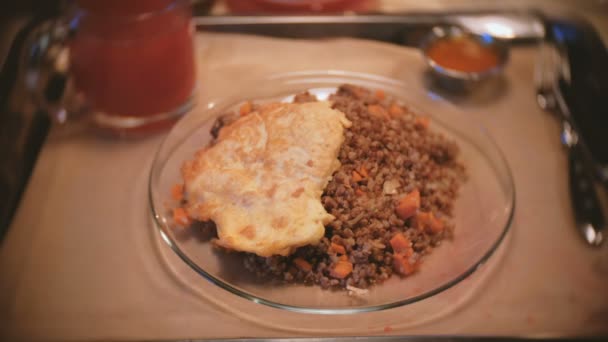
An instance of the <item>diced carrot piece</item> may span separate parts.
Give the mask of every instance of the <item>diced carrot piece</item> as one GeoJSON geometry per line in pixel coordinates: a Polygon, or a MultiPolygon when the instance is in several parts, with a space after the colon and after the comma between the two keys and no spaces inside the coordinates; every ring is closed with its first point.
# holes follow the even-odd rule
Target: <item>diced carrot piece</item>
{"type": "Polygon", "coordinates": [[[420,207],[420,194],[418,190],[419,189],[415,189],[399,200],[395,209],[397,216],[403,220],[405,220],[413,216],[420,207]]]}
{"type": "Polygon", "coordinates": [[[340,261],[348,261],[348,259],[347,255],[340,255],[339,258],[340,261]]]}
{"type": "Polygon", "coordinates": [[[346,252],[345,247],[339,244],[332,242],[330,244],[330,250],[335,253],[338,254],[346,254],[346,252]]]}
{"type": "Polygon", "coordinates": [[[426,230],[430,230],[430,232],[435,234],[443,231],[445,227],[444,222],[440,219],[436,217],[431,213],[431,220],[429,225],[426,230]]]}
{"type": "Polygon", "coordinates": [[[385,108],[379,105],[373,104],[367,106],[368,111],[374,116],[385,119],[389,118],[388,114],[385,108]]]}
{"type": "Polygon", "coordinates": [[[293,261],[296,266],[301,270],[305,272],[310,272],[312,269],[312,265],[307,261],[301,258],[295,258],[293,261]]]}
{"type": "Polygon", "coordinates": [[[418,263],[413,263],[415,264],[410,263],[409,258],[402,254],[393,254],[393,270],[398,274],[406,276],[411,274],[415,272],[418,268],[418,263]]]}
{"type": "Polygon", "coordinates": [[[358,188],[355,190],[355,194],[360,197],[365,195],[365,193],[362,189],[358,188]]]}
{"type": "Polygon", "coordinates": [[[363,178],[360,173],[356,171],[352,171],[352,179],[354,182],[358,182],[363,180],[363,178]]]}
{"type": "Polygon", "coordinates": [[[351,263],[347,261],[339,260],[330,271],[330,275],[335,278],[342,279],[346,278],[351,272],[352,274],[353,267],[352,263],[351,263]]]}
{"type": "Polygon", "coordinates": [[[421,231],[426,229],[426,226],[429,225],[429,224],[431,220],[430,215],[432,215],[428,212],[419,212],[415,215],[414,222],[414,226],[421,231]]]}
{"type": "Polygon", "coordinates": [[[390,116],[394,117],[398,117],[404,115],[405,113],[405,112],[402,107],[395,103],[392,103],[390,107],[389,108],[389,112],[390,116]]]}
{"type": "Polygon", "coordinates": [[[433,234],[440,233],[445,228],[444,224],[442,220],[434,216],[433,212],[420,212],[416,214],[415,220],[416,224],[415,222],[416,227],[420,230],[425,230],[429,233],[433,234]]]}
{"type": "Polygon", "coordinates": [[[390,239],[390,244],[395,254],[396,253],[403,253],[407,251],[412,248],[411,245],[411,241],[402,233],[397,233],[390,239]]]}
{"type": "Polygon", "coordinates": [[[253,106],[250,100],[241,105],[239,109],[239,113],[241,116],[245,116],[252,112],[253,106]]]}
{"type": "Polygon", "coordinates": [[[375,91],[375,97],[379,100],[384,100],[385,98],[385,92],[382,90],[379,89],[375,91]]]}
{"type": "Polygon", "coordinates": [[[184,208],[178,207],[173,210],[173,218],[176,223],[182,226],[186,226],[190,225],[191,221],[186,212],[184,208]]]}
{"type": "Polygon", "coordinates": [[[369,177],[369,174],[366,168],[362,165],[357,171],[361,176],[364,180],[365,179],[369,177]]]}
{"type": "Polygon", "coordinates": [[[429,127],[430,123],[430,118],[421,116],[419,116],[415,118],[414,122],[414,126],[419,128],[426,129],[429,127]]]}
{"type": "Polygon", "coordinates": [[[175,184],[171,189],[171,194],[173,199],[177,201],[178,201],[182,200],[183,196],[184,188],[183,184],[175,184]]]}

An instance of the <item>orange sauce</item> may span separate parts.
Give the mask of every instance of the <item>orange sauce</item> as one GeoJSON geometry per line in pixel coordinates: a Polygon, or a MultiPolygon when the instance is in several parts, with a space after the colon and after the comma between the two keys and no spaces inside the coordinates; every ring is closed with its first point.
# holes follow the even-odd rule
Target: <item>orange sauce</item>
{"type": "Polygon", "coordinates": [[[492,49],[484,45],[473,39],[466,37],[458,37],[447,39],[441,39],[432,44],[428,51],[428,56],[443,68],[466,72],[482,72],[498,65],[499,60],[496,52],[492,49]]]}

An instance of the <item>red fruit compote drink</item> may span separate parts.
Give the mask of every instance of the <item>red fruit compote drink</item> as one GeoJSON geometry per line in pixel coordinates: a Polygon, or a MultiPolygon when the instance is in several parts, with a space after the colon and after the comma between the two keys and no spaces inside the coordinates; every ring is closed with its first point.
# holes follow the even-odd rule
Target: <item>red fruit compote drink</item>
{"type": "Polygon", "coordinates": [[[190,7],[188,1],[150,0],[78,0],[79,12],[72,24],[76,27],[76,33],[69,43],[70,49],[71,70],[76,89],[81,92],[94,113],[94,122],[100,127],[111,131],[144,133],[167,127],[186,111],[191,102],[195,81],[195,66],[190,7]]]}

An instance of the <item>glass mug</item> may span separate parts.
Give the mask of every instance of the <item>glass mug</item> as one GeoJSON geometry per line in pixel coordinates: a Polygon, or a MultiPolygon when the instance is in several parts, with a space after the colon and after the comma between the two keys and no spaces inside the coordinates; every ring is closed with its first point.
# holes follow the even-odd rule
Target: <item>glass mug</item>
{"type": "MultiPolygon", "coordinates": [[[[53,57],[52,70],[47,70],[46,84],[33,86],[39,105],[46,108],[53,118],[62,122],[74,116],[84,116],[92,121],[93,126],[106,132],[124,135],[154,132],[168,127],[192,107],[196,81],[190,2],[185,0],[80,0],[65,18],[54,23],[52,32],[65,32],[53,36],[64,52],[53,57]]],[[[50,44],[46,43],[46,51],[52,51],[50,44]]],[[[35,81],[42,82],[42,76],[35,81]]]]}

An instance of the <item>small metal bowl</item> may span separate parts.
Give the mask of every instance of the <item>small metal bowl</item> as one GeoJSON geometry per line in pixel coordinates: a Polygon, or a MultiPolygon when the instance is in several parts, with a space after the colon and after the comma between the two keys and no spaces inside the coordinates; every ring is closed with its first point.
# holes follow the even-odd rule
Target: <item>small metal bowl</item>
{"type": "Polygon", "coordinates": [[[426,62],[430,69],[433,76],[442,85],[447,86],[452,89],[462,89],[469,90],[477,86],[487,80],[492,79],[501,74],[509,58],[509,49],[506,43],[487,34],[474,34],[456,26],[437,26],[432,29],[421,45],[421,49],[426,62]],[[481,71],[470,72],[447,68],[436,61],[429,54],[430,48],[436,43],[442,40],[454,39],[465,37],[480,44],[481,45],[494,51],[498,59],[496,65],[481,71]]]}

